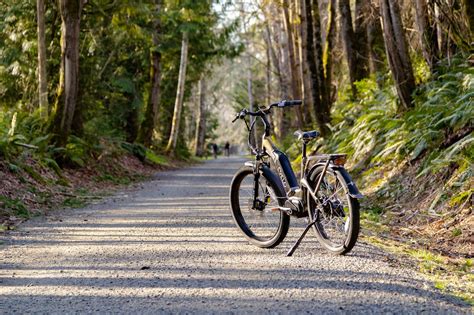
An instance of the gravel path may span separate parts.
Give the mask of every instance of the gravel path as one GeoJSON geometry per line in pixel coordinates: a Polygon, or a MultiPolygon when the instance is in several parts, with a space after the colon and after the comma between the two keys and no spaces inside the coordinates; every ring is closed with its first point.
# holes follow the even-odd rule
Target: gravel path
{"type": "Polygon", "coordinates": [[[249,245],[235,227],[230,214],[228,202],[228,188],[233,174],[243,162],[237,158],[223,158],[182,170],[159,173],[154,180],[143,184],[139,189],[122,193],[105,202],[82,209],[59,211],[45,218],[32,219],[17,230],[1,237],[0,266],[0,313],[259,313],[419,313],[423,312],[450,313],[471,313],[470,307],[458,300],[440,293],[413,271],[401,269],[390,255],[364,243],[359,243],[348,257],[333,256],[323,251],[312,234],[307,237],[293,257],[286,257],[285,253],[302,229],[302,222],[293,219],[287,240],[275,249],[265,250],[249,245]]]}

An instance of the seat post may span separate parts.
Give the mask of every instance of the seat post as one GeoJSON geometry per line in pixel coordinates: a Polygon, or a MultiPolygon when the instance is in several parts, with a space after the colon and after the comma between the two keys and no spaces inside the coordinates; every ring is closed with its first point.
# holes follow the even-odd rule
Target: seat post
{"type": "Polygon", "coordinates": [[[301,167],[300,174],[301,172],[301,177],[299,178],[303,179],[304,175],[304,168],[306,164],[307,158],[307,141],[305,140],[303,140],[302,153],[301,167]]]}

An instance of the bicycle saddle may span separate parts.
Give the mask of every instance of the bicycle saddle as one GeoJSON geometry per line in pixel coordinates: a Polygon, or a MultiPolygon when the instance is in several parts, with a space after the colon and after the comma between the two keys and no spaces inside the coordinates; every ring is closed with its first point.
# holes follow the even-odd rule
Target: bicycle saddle
{"type": "Polygon", "coordinates": [[[300,130],[296,130],[294,134],[298,139],[299,140],[304,140],[308,141],[313,139],[319,136],[320,134],[319,132],[315,130],[304,132],[300,130]]]}

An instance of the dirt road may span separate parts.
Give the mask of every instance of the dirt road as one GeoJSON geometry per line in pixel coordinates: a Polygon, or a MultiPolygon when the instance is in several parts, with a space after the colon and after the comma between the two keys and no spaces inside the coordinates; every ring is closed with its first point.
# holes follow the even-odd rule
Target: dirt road
{"type": "Polygon", "coordinates": [[[235,227],[230,214],[228,202],[228,188],[233,174],[243,161],[237,158],[221,158],[190,168],[158,174],[154,180],[143,184],[141,188],[123,193],[105,202],[82,209],[59,211],[45,218],[32,219],[17,230],[1,236],[0,255],[0,313],[259,313],[411,313],[428,312],[469,313],[472,309],[458,300],[440,293],[413,271],[401,268],[390,255],[364,243],[359,243],[349,256],[341,257],[328,254],[319,247],[314,236],[310,235],[302,244],[293,257],[286,257],[285,253],[302,229],[297,220],[293,220],[287,240],[275,249],[265,250],[249,245],[235,227]]]}

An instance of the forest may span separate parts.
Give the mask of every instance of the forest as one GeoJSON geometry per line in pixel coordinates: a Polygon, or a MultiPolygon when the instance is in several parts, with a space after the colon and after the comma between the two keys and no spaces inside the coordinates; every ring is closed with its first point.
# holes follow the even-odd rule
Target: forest
{"type": "Polygon", "coordinates": [[[209,144],[231,142],[235,152],[246,154],[244,125],[230,123],[239,109],[264,106],[282,99],[303,99],[303,105],[288,111],[275,111],[271,120],[276,143],[287,151],[297,167],[299,148],[292,135],[295,130],[319,130],[323,136],[312,147],[319,152],[341,152],[349,154],[348,166],[366,196],[362,206],[367,239],[384,236],[387,246],[403,243],[408,254],[414,247],[425,271],[435,274],[447,268],[451,271],[440,287],[451,281],[465,282],[463,271],[472,267],[474,233],[473,206],[474,38],[474,5],[468,0],[148,0],[40,0],[34,1],[2,0],[0,6],[0,220],[3,230],[16,222],[54,208],[80,206],[114,185],[122,185],[144,178],[158,169],[195,161],[208,155],[209,144]]]}

